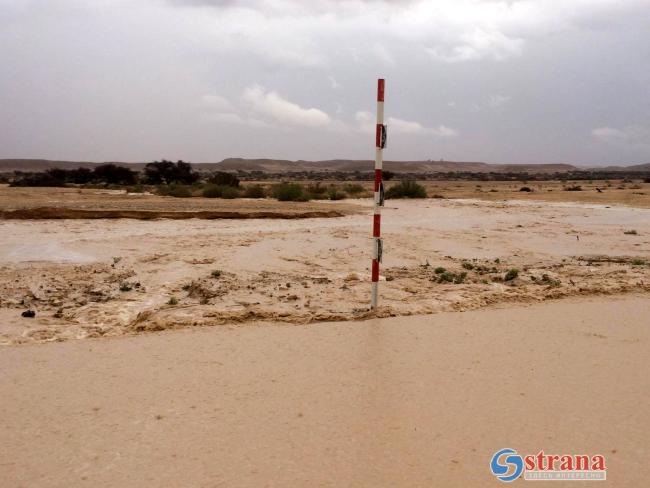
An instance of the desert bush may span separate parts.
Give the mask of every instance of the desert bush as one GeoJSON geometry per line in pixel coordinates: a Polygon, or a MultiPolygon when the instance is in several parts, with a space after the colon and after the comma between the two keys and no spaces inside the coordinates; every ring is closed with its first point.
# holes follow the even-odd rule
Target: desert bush
{"type": "Polygon", "coordinates": [[[107,184],[122,185],[132,185],[136,183],[136,172],[128,168],[116,165],[112,163],[109,163],[94,167],[92,179],[94,181],[103,182],[107,184]]]}
{"type": "Polygon", "coordinates": [[[186,185],[174,184],[164,185],[157,187],[157,192],[159,195],[168,196],[179,198],[188,198],[192,196],[192,193],[190,187],[186,185]]]}
{"type": "Polygon", "coordinates": [[[216,171],[209,177],[207,181],[212,184],[222,186],[239,187],[240,181],[235,175],[226,172],[216,171]]]}
{"type": "Polygon", "coordinates": [[[236,198],[240,196],[240,192],[238,188],[232,186],[220,185],[208,184],[203,188],[202,193],[203,197],[210,198],[217,198],[232,199],[236,198]]]}
{"type": "Polygon", "coordinates": [[[222,273],[222,271],[217,269],[211,272],[211,277],[216,278],[217,278],[221,277],[222,273]]]}
{"type": "Polygon", "coordinates": [[[169,305],[173,306],[178,304],[178,299],[176,297],[172,296],[173,297],[170,297],[167,303],[169,305]]]}
{"type": "Polygon", "coordinates": [[[244,194],[246,198],[266,198],[266,190],[262,185],[256,184],[254,185],[249,185],[245,187],[244,194]]]}
{"type": "Polygon", "coordinates": [[[474,265],[472,263],[468,262],[463,262],[462,265],[463,268],[469,270],[470,270],[474,269],[474,265]]]}
{"type": "Polygon", "coordinates": [[[638,235],[638,232],[636,230],[632,229],[633,230],[628,230],[624,231],[624,234],[629,235],[638,235]]]}
{"type": "Polygon", "coordinates": [[[647,177],[643,179],[644,183],[650,183],[650,177],[647,177]]]}
{"type": "Polygon", "coordinates": [[[281,201],[305,201],[309,200],[309,194],[305,190],[302,185],[295,183],[281,183],[274,186],[272,190],[272,196],[281,201]]]}
{"type": "Polygon", "coordinates": [[[579,185],[575,185],[571,186],[564,188],[565,191],[581,191],[583,190],[581,186],[579,185]]]}
{"type": "Polygon", "coordinates": [[[519,189],[520,192],[531,192],[533,191],[530,187],[524,186],[519,189]]]}
{"type": "Polygon", "coordinates": [[[345,194],[337,189],[336,187],[330,187],[327,192],[327,196],[329,200],[341,200],[345,198],[345,194]]]}
{"type": "Polygon", "coordinates": [[[343,190],[350,195],[356,195],[364,191],[364,187],[360,184],[348,184],[344,185],[343,190]]]}
{"type": "Polygon", "coordinates": [[[435,274],[441,274],[446,272],[446,269],[443,267],[436,267],[434,271],[435,274]]]}
{"type": "Polygon", "coordinates": [[[24,174],[13,180],[9,185],[13,187],[65,187],[65,181],[54,177],[48,172],[44,173],[36,173],[24,174]]]}
{"type": "Polygon", "coordinates": [[[176,183],[185,184],[191,184],[196,182],[200,178],[199,174],[193,171],[190,163],[180,160],[175,163],[165,160],[149,163],[145,166],[144,173],[144,179],[146,183],[155,185],[176,183]]]}
{"type": "Polygon", "coordinates": [[[382,172],[382,178],[384,181],[388,181],[394,178],[395,174],[394,172],[385,170],[383,171],[382,172]]]}
{"type": "Polygon", "coordinates": [[[519,273],[518,269],[517,269],[514,268],[507,271],[504,278],[505,281],[511,281],[517,278],[519,273]]]}
{"type": "Polygon", "coordinates": [[[306,189],[308,193],[312,195],[316,198],[324,197],[323,196],[324,194],[328,192],[328,188],[324,186],[319,182],[315,183],[317,184],[312,184],[308,185],[306,189]]]}
{"type": "Polygon", "coordinates": [[[426,191],[423,186],[414,181],[405,180],[387,190],[385,196],[386,199],[395,198],[426,198],[426,191]]]}

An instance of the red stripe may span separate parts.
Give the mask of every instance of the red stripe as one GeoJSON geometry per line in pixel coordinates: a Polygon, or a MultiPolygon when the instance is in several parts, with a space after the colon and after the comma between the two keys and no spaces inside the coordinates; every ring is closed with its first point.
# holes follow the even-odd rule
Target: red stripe
{"type": "Polygon", "coordinates": [[[380,237],[381,214],[375,214],[373,218],[373,237],[380,237]]]}
{"type": "Polygon", "coordinates": [[[379,280],[379,262],[375,259],[373,259],[372,264],[372,282],[378,282],[379,280]]]}
{"type": "Polygon", "coordinates": [[[381,140],[382,128],[382,124],[376,124],[376,147],[379,148],[381,147],[381,140]]]}
{"type": "Polygon", "coordinates": [[[379,191],[381,182],[382,180],[382,170],[380,169],[375,169],[374,186],[374,190],[375,192],[379,191]]]}
{"type": "Polygon", "coordinates": [[[384,94],[385,80],[383,79],[378,79],[378,96],[377,101],[383,102],[384,100],[384,94]]]}

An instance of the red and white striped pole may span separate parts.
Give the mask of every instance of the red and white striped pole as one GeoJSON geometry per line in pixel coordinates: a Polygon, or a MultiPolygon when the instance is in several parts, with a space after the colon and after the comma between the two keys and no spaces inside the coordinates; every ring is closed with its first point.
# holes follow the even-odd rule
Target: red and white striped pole
{"type": "Polygon", "coordinates": [[[384,103],[385,79],[378,79],[377,106],[376,145],[374,183],[374,204],[373,227],[373,248],[372,271],[371,308],[374,311],[378,305],[378,296],[379,264],[382,260],[383,243],[380,236],[381,218],[381,208],[384,204],[384,194],[382,176],[383,154],[383,150],[385,146],[387,133],[384,123],[384,103]]]}

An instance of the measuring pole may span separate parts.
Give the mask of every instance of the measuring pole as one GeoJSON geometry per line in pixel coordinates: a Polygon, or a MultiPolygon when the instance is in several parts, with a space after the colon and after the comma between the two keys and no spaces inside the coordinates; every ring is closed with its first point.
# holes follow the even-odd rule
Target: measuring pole
{"type": "Polygon", "coordinates": [[[374,187],[373,241],[372,277],[371,302],[371,309],[374,310],[378,307],[378,296],[379,264],[382,260],[383,243],[380,236],[381,218],[381,208],[384,204],[384,191],[382,178],[383,150],[386,144],[387,131],[384,122],[384,103],[385,79],[378,79],[377,104],[376,145],[375,162],[374,187]]]}

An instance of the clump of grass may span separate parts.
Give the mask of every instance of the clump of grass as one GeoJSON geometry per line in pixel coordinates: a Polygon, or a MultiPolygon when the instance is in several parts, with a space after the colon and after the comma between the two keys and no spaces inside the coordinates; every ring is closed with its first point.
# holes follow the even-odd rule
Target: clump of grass
{"type": "Polygon", "coordinates": [[[295,183],[281,183],[274,186],[272,190],[273,196],[280,201],[307,201],[310,199],[310,195],[305,190],[302,185],[295,183]]]}
{"type": "Polygon", "coordinates": [[[179,303],[177,298],[173,296],[171,297],[170,297],[167,303],[169,305],[173,306],[178,304],[179,303]]]}
{"type": "Polygon", "coordinates": [[[414,181],[404,180],[398,184],[393,186],[386,191],[385,196],[386,199],[395,198],[426,198],[427,194],[425,188],[421,185],[414,181]]]}
{"type": "Polygon", "coordinates": [[[466,272],[457,273],[446,271],[438,275],[438,283],[445,283],[445,282],[457,284],[462,284],[467,276],[466,272]]]}
{"type": "Polygon", "coordinates": [[[441,274],[446,272],[446,269],[443,267],[437,267],[434,269],[434,273],[437,274],[441,274]]]}
{"type": "Polygon", "coordinates": [[[224,185],[207,184],[203,189],[202,193],[203,197],[210,198],[217,198],[232,199],[236,198],[240,196],[240,190],[236,187],[224,185]]]}
{"type": "Polygon", "coordinates": [[[120,285],[119,290],[122,292],[128,292],[132,290],[133,288],[133,287],[130,283],[126,282],[122,282],[120,285]]]}
{"type": "Polygon", "coordinates": [[[327,192],[327,196],[329,200],[341,200],[345,198],[345,194],[337,189],[336,187],[330,187],[327,192]]]}
{"type": "Polygon", "coordinates": [[[222,271],[217,269],[218,270],[214,270],[211,272],[211,276],[214,278],[218,278],[221,277],[222,273],[222,271]]]}
{"type": "Polygon", "coordinates": [[[511,268],[513,269],[508,270],[505,275],[504,277],[504,281],[511,281],[517,278],[519,274],[519,270],[515,268],[511,268]]]}
{"type": "Polygon", "coordinates": [[[157,187],[157,192],[159,195],[168,196],[179,198],[187,198],[192,197],[192,193],[190,187],[186,185],[176,184],[171,184],[169,185],[162,185],[157,187]]]}
{"type": "Polygon", "coordinates": [[[364,191],[364,189],[362,185],[358,184],[353,184],[352,183],[344,185],[343,190],[350,195],[356,195],[364,191]]]}
{"type": "Polygon", "coordinates": [[[474,269],[474,265],[471,263],[467,261],[462,263],[462,267],[465,269],[470,270],[474,269]]]}
{"type": "Polygon", "coordinates": [[[324,186],[319,182],[314,183],[316,184],[311,184],[307,186],[306,191],[310,194],[317,198],[323,197],[328,190],[328,188],[324,186]]]}
{"type": "Polygon", "coordinates": [[[247,198],[266,198],[266,190],[262,185],[256,184],[254,185],[250,185],[245,187],[244,196],[247,198]]]}
{"type": "Polygon", "coordinates": [[[624,231],[624,234],[629,235],[638,235],[638,232],[636,230],[632,229],[633,230],[628,230],[624,231]]]}

